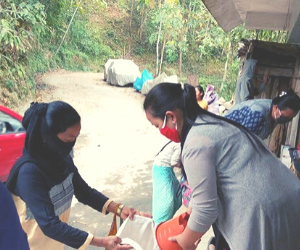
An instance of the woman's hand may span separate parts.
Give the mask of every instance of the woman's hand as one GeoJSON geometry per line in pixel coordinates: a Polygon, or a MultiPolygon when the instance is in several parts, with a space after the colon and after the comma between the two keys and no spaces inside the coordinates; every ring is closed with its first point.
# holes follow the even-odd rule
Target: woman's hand
{"type": "Polygon", "coordinates": [[[129,245],[121,245],[121,238],[120,238],[116,236],[109,236],[104,238],[104,247],[110,250],[125,250],[134,249],[129,245]]]}
{"type": "Polygon", "coordinates": [[[91,243],[91,245],[97,246],[100,247],[104,247],[110,250],[126,250],[133,249],[132,246],[128,245],[129,244],[123,245],[121,243],[122,239],[116,236],[107,236],[109,237],[104,237],[102,238],[98,237],[94,237],[91,243]]]}
{"type": "Polygon", "coordinates": [[[201,240],[202,239],[197,240],[194,244],[190,245],[184,244],[183,240],[182,239],[182,235],[176,235],[178,236],[170,237],[169,239],[170,241],[177,242],[182,249],[185,250],[195,250],[200,242],[201,240]]]}
{"type": "MultiPolygon", "coordinates": [[[[149,214],[142,212],[139,211],[133,208],[132,208],[125,206],[120,208],[121,205],[120,205],[118,210],[121,209],[121,211],[117,211],[117,215],[121,217],[124,220],[128,218],[129,216],[130,220],[133,220],[134,215],[139,215],[145,217],[151,218],[153,217],[149,214]]],[[[111,213],[114,213],[115,210],[117,205],[119,204],[115,202],[111,202],[108,206],[107,211],[111,213]]]]}
{"type": "Polygon", "coordinates": [[[145,217],[151,218],[153,217],[149,214],[142,212],[139,211],[133,208],[130,208],[125,206],[122,210],[121,212],[121,216],[120,217],[124,220],[128,217],[132,220],[134,216],[135,215],[139,215],[145,217]]]}

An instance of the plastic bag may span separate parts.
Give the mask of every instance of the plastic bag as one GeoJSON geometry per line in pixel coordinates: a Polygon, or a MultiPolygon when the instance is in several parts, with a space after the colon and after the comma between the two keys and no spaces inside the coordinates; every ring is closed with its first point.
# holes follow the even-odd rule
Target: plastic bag
{"type": "Polygon", "coordinates": [[[152,219],[135,215],[133,220],[126,219],[121,226],[118,231],[117,236],[123,239],[121,243],[127,244],[125,243],[131,244],[130,241],[138,244],[132,244],[132,245],[137,250],[143,249],[144,250],[159,250],[156,239],[155,234],[155,227],[154,223],[152,219]]]}
{"type": "Polygon", "coordinates": [[[144,83],[148,80],[153,80],[153,77],[151,73],[149,73],[145,68],[142,73],[141,78],[138,77],[133,84],[134,89],[140,92],[142,88],[144,83]]]}

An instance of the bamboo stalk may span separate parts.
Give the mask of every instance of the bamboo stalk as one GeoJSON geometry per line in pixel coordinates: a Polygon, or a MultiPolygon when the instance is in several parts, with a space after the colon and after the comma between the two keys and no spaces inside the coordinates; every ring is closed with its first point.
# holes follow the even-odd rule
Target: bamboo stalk
{"type": "Polygon", "coordinates": [[[80,0],[80,1],[74,12],[70,21],[67,29],[58,48],[55,54],[55,56],[56,56],[61,47],[62,44],[66,36],[66,34],[67,34],[72,22],[77,11],[82,1],[83,0],[80,0]]]}
{"type": "Polygon", "coordinates": [[[162,67],[164,55],[164,51],[166,43],[166,39],[164,37],[163,44],[161,52],[161,59],[160,66],[158,74],[159,76],[161,73],[162,67]]]}
{"type": "Polygon", "coordinates": [[[161,18],[160,23],[158,35],[156,47],[156,55],[157,53],[156,57],[157,55],[156,60],[156,77],[158,74],[159,68],[158,63],[159,65],[159,44],[161,32],[162,24],[162,20],[161,18]]]}

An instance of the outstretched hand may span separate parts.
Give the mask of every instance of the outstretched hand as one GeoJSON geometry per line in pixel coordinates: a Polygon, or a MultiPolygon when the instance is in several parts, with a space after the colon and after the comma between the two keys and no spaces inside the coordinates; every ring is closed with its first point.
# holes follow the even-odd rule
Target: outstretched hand
{"type": "Polygon", "coordinates": [[[133,247],[127,244],[123,244],[121,243],[122,241],[120,237],[114,236],[102,237],[98,237],[94,236],[90,244],[91,245],[99,247],[103,247],[109,250],[126,250],[133,249],[133,247]]]}
{"type": "Polygon", "coordinates": [[[116,236],[108,236],[103,238],[105,248],[109,249],[110,250],[126,250],[133,249],[132,246],[126,244],[124,245],[121,244],[122,239],[116,236]]]}
{"type": "Polygon", "coordinates": [[[151,218],[153,217],[149,214],[142,212],[139,211],[133,208],[130,208],[125,206],[122,210],[121,214],[121,218],[125,220],[128,216],[130,219],[131,220],[133,220],[134,215],[139,215],[145,217],[151,218]]]}

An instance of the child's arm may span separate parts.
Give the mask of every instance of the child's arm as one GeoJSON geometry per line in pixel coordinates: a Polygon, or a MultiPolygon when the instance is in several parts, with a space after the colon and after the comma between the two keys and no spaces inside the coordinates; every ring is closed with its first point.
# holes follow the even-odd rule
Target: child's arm
{"type": "Polygon", "coordinates": [[[176,167],[180,167],[181,157],[181,147],[180,143],[172,143],[173,151],[173,153],[171,157],[171,166],[176,167]]]}
{"type": "Polygon", "coordinates": [[[152,211],[153,219],[156,224],[166,221],[172,218],[178,208],[176,201],[177,199],[181,200],[181,197],[179,198],[176,197],[176,192],[179,187],[179,183],[176,178],[173,172],[172,168],[164,167],[154,166],[152,171],[153,179],[153,186],[152,207],[152,211]]]}

